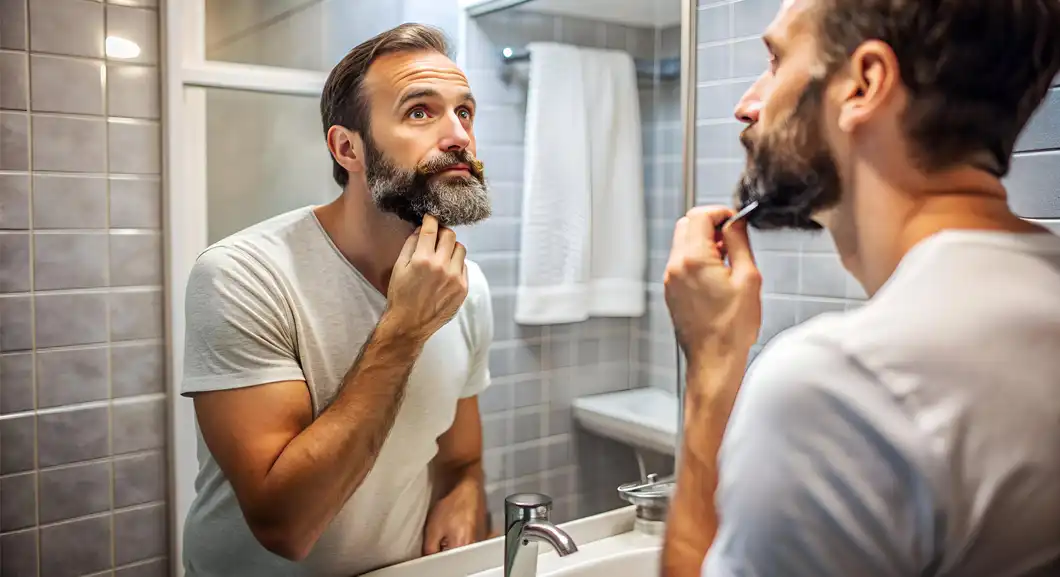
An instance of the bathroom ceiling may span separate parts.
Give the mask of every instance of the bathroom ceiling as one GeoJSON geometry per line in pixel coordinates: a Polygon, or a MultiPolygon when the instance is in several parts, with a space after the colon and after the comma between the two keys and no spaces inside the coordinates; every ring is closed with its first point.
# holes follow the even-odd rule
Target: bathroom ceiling
{"type": "Polygon", "coordinates": [[[641,27],[664,28],[679,25],[681,20],[681,2],[676,0],[532,0],[524,2],[509,0],[461,0],[465,8],[482,7],[495,4],[498,8],[505,4],[526,11],[577,17],[641,27]]]}

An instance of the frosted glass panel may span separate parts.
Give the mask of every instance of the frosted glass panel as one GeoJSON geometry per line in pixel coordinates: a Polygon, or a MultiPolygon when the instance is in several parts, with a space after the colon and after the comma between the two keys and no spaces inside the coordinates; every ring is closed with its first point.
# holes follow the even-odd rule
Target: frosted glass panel
{"type": "Polygon", "coordinates": [[[224,89],[206,89],[207,139],[207,190],[208,234],[210,243],[262,220],[301,206],[329,202],[340,193],[331,176],[331,163],[321,126],[319,111],[319,98],[250,92],[224,89]]]}

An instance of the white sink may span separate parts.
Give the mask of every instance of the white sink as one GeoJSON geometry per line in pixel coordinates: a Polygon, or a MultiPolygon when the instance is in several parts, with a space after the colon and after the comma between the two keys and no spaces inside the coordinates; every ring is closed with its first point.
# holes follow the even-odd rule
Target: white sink
{"type": "Polygon", "coordinates": [[[650,548],[623,553],[606,558],[589,561],[549,572],[538,572],[543,577],[654,577],[660,574],[660,550],[656,548],[650,548]]]}
{"type": "MultiPolygon", "coordinates": [[[[647,534],[635,530],[579,546],[579,551],[565,557],[560,557],[545,545],[539,543],[539,549],[543,552],[538,558],[537,577],[656,577],[659,573],[659,557],[661,553],[661,537],[647,534]]],[[[503,567],[497,567],[486,571],[473,574],[472,577],[503,577],[503,567]]]]}
{"type": "Polygon", "coordinates": [[[573,417],[586,429],[602,436],[623,442],[634,447],[647,449],[663,454],[674,455],[677,433],[677,416],[678,406],[676,396],[667,391],[655,388],[636,389],[576,398],[573,402],[573,417]]]}

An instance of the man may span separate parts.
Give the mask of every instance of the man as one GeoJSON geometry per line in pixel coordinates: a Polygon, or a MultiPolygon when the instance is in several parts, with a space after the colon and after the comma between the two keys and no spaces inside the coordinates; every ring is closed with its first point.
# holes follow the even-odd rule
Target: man
{"type": "Polygon", "coordinates": [[[745,364],[761,325],[760,284],[744,222],[731,223],[714,232],[733,212],[723,208],[696,208],[678,223],[665,279],[667,300],[688,364],[686,431],[663,560],[667,576],[872,577],[1060,575],[1060,239],[1009,212],[1003,183],[1017,138],[1060,68],[1060,3],[1055,0],[974,2],[906,0],[786,0],[764,36],[771,64],[737,105],[749,161],[739,188],[740,202],[760,201],[749,223],[760,228],[828,229],[846,266],[872,298],[859,310],[820,316],[772,340],[744,378],[745,364]]]}
{"type": "Polygon", "coordinates": [[[466,77],[448,57],[444,36],[433,28],[404,24],[355,47],[331,72],[320,100],[323,124],[341,195],[330,204],[296,210],[255,225],[213,245],[199,257],[188,282],[184,394],[193,397],[199,428],[197,495],[186,522],[184,564],[189,576],[349,576],[482,539],[485,529],[481,430],[476,395],[489,385],[488,352],[493,332],[487,283],[449,227],[476,222],[490,215],[490,205],[473,132],[475,105],[466,77]]]}

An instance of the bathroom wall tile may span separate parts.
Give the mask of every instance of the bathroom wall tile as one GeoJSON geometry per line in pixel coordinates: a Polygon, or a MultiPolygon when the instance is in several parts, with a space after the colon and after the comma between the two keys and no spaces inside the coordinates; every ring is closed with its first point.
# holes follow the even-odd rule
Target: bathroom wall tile
{"type": "Polygon", "coordinates": [[[163,399],[155,399],[146,401],[125,401],[115,402],[112,407],[113,415],[113,453],[118,454],[161,448],[165,441],[165,405],[163,399]]]}
{"type": "Polygon", "coordinates": [[[601,45],[605,42],[606,27],[602,23],[579,18],[568,17],[560,18],[560,42],[581,46],[594,47],[601,45]]]}
{"type": "Polygon", "coordinates": [[[557,435],[570,432],[571,428],[571,424],[573,419],[570,407],[561,407],[557,408],[553,406],[549,412],[548,421],[548,435],[557,435]]]}
{"type": "Polygon", "coordinates": [[[2,174],[0,178],[0,230],[24,230],[29,228],[30,192],[28,175],[20,174],[2,174]]]}
{"type": "Polygon", "coordinates": [[[755,256],[763,277],[762,291],[766,293],[781,294],[799,294],[800,256],[795,253],[777,253],[762,251],[755,256]]]}
{"type": "Polygon", "coordinates": [[[22,529],[33,526],[37,523],[37,513],[36,472],[29,472],[0,478],[0,531],[6,532],[22,529]]]}
{"type": "Polygon", "coordinates": [[[0,293],[28,292],[31,286],[29,259],[30,261],[30,237],[29,233],[2,232],[0,236],[0,293]]]}
{"type": "Polygon", "coordinates": [[[137,228],[160,229],[162,213],[161,204],[161,184],[159,180],[120,178],[110,178],[110,211],[111,227],[116,228],[137,228]]]}
{"type": "Polygon", "coordinates": [[[108,113],[113,116],[155,119],[160,118],[160,81],[157,67],[128,65],[109,64],[107,74],[107,91],[108,113]]]}
{"type": "MultiPolygon", "coordinates": [[[[479,396],[479,408],[482,415],[513,409],[513,389],[511,383],[498,383],[494,382],[484,391],[479,396]]],[[[0,389],[1,395],[4,389],[0,389]]]]}
{"type": "Polygon", "coordinates": [[[103,346],[83,349],[43,351],[37,353],[37,371],[38,407],[43,408],[60,406],[104,399],[108,398],[108,350],[103,346]]]}
{"type": "Polygon", "coordinates": [[[34,415],[29,415],[0,420],[0,475],[4,475],[22,472],[33,469],[35,465],[34,449],[36,441],[34,415]]]}
{"type": "Polygon", "coordinates": [[[34,268],[36,290],[45,290],[104,287],[107,283],[107,235],[99,233],[82,234],[60,233],[39,233],[35,235],[34,268]]]}
{"type": "Polygon", "coordinates": [[[161,141],[160,128],[158,124],[132,123],[111,119],[109,123],[108,150],[110,157],[110,171],[114,173],[147,174],[159,174],[161,170],[161,141]]]}
{"type": "Polygon", "coordinates": [[[134,292],[114,292],[110,296],[111,339],[115,341],[154,338],[159,338],[163,336],[163,304],[161,291],[138,291],[134,292]]]}
{"type": "Polygon", "coordinates": [[[102,58],[104,49],[104,29],[103,6],[98,2],[79,0],[29,0],[30,44],[32,51],[83,57],[102,58]]]}
{"type": "Polygon", "coordinates": [[[511,430],[509,426],[510,414],[492,414],[485,416],[482,420],[484,449],[491,449],[505,447],[511,443],[511,430]]]}
{"type": "Polygon", "coordinates": [[[1021,134],[1015,148],[1017,152],[1047,150],[1060,148],[1060,89],[1053,89],[1045,96],[1044,100],[1021,134]]]}
{"type": "Polygon", "coordinates": [[[4,79],[0,86],[0,108],[14,110],[28,110],[28,74],[27,57],[26,53],[6,52],[0,52],[0,76],[4,79]]]}
{"type": "Polygon", "coordinates": [[[5,577],[38,577],[38,539],[37,528],[17,532],[0,534],[0,573],[5,577]]]}
{"type": "Polygon", "coordinates": [[[61,521],[89,515],[109,510],[111,506],[111,464],[108,460],[49,469],[40,472],[40,520],[42,524],[61,521]]]}
{"type": "Polygon", "coordinates": [[[478,150],[479,159],[484,163],[488,177],[497,182],[522,183],[524,170],[523,146],[495,146],[478,150]]]}
{"type": "Polygon", "coordinates": [[[731,20],[731,5],[725,4],[704,9],[698,11],[698,21],[696,30],[698,43],[708,43],[727,39],[732,37],[731,20]]]}
{"type": "Polygon", "coordinates": [[[25,171],[29,169],[29,157],[28,118],[26,114],[10,112],[0,112],[0,170],[25,171]]]}
{"type": "Polygon", "coordinates": [[[163,392],[165,388],[164,367],[165,369],[164,352],[162,345],[147,343],[149,344],[116,344],[110,347],[113,397],[121,397],[163,392]]]}
{"type": "Polygon", "coordinates": [[[846,306],[846,302],[819,301],[800,299],[797,304],[797,317],[796,322],[801,323],[821,314],[832,312],[841,312],[845,310],[846,306]]]}
{"type": "Polygon", "coordinates": [[[8,414],[31,410],[34,408],[34,371],[33,354],[28,352],[0,355],[0,415],[8,414]]]}
{"type": "Polygon", "coordinates": [[[38,415],[38,458],[41,468],[104,457],[108,455],[108,411],[106,407],[94,407],[68,410],[38,415]]]}
{"type": "Polygon", "coordinates": [[[762,325],[758,342],[763,345],[782,332],[794,326],[797,322],[797,301],[789,299],[777,299],[765,297],[762,299],[763,311],[762,325]]]}
{"type": "Polygon", "coordinates": [[[31,90],[32,106],[34,111],[94,115],[102,115],[104,111],[102,61],[98,61],[41,55],[33,55],[30,62],[32,83],[31,90]]]}
{"type": "Polygon", "coordinates": [[[762,34],[776,15],[780,7],[780,0],[744,0],[734,4],[734,21],[735,25],[734,34],[737,37],[749,36],[762,34]]]}
{"type": "Polygon", "coordinates": [[[125,457],[118,457],[114,459],[114,507],[123,507],[155,501],[159,501],[165,499],[166,475],[166,464],[163,454],[159,452],[153,452],[125,457]]]}
{"type": "Polygon", "coordinates": [[[713,81],[732,77],[731,69],[732,53],[733,48],[731,44],[722,44],[699,49],[697,53],[697,78],[698,82],[713,81]]]}
{"type": "Polygon", "coordinates": [[[732,72],[733,77],[742,78],[751,78],[759,76],[768,68],[768,53],[762,41],[757,37],[732,43],[732,50],[733,57],[732,72]]]}
{"type": "Polygon", "coordinates": [[[157,11],[151,10],[110,5],[106,8],[107,22],[107,35],[123,38],[136,43],[140,48],[140,53],[137,57],[129,59],[122,59],[122,61],[154,64],[159,62],[159,16],[157,11]]]}
{"type": "Polygon", "coordinates": [[[40,559],[42,575],[81,575],[101,571],[111,566],[112,537],[110,516],[97,516],[45,527],[40,529],[40,559]]]}
{"type": "Polygon", "coordinates": [[[1013,159],[1010,173],[1004,181],[1009,194],[1009,205],[1015,213],[1026,218],[1060,218],[1060,151],[1017,154],[1013,159]]]}
{"type": "Polygon", "coordinates": [[[116,569],[114,573],[114,577],[168,577],[169,571],[167,560],[163,558],[135,564],[116,569]]]}
{"type": "MultiPolygon", "coordinates": [[[[630,27],[626,29],[625,50],[635,58],[650,60],[654,59],[655,43],[655,37],[656,31],[651,28],[630,27]]],[[[608,39],[610,43],[612,34],[610,27],[608,30],[608,39]]]]}
{"type": "Polygon", "coordinates": [[[475,134],[479,146],[500,145],[519,145],[523,143],[525,136],[524,132],[525,123],[522,110],[516,104],[506,106],[487,106],[481,107],[476,111],[475,122],[475,134]]]}
{"type": "Polygon", "coordinates": [[[79,228],[107,228],[107,179],[101,176],[34,175],[33,180],[34,216],[34,227],[38,229],[79,228]]]}
{"type": "Polygon", "coordinates": [[[136,7],[143,7],[147,8],[159,6],[159,0],[105,0],[107,4],[116,5],[136,7]]]}
{"type": "Polygon", "coordinates": [[[28,46],[26,36],[27,11],[26,0],[0,0],[0,13],[5,17],[0,20],[0,48],[16,50],[26,50],[28,46]]]}
{"type": "Polygon", "coordinates": [[[94,293],[74,293],[72,294],[37,294],[36,299],[36,319],[37,347],[42,348],[106,342],[106,295],[94,293]]]}
{"type": "Polygon", "coordinates": [[[516,413],[513,418],[513,443],[520,443],[535,440],[542,437],[542,415],[540,411],[536,409],[530,412],[524,412],[516,413]]]}
{"type": "Polygon", "coordinates": [[[31,349],[33,345],[33,311],[32,298],[28,296],[0,296],[0,338],[0,352],[22,351],[31,349]]]}
{"type": "Polygon", "coordinates": [[[804,254],[801,258],[802,269],[800,282],[801,294],[810,296],[845,297],[846,291],[847,273],[843,268],[838,256],[833,254],[829,255],[816,255],[804,254]]]}
{"type": "Polygon", "coordinates": [[[33,120],[34,137],[33,142],[34,166],[36,170],[67,172],[104,172],[106,168],[106,125],[102,119],[43,116],[34,115],[33,120]]]}
{"type": "Polygon", "coordinates": [[[519,448],[515,450],[513,458],[514,464],[514,477],[520,477],[532,474],[537,473],[543,470],[543,463],[541,447],[535,444],[531,446],[519,448]]]}
{"type": "Polygon", "coordinates": [[[161,235],[149,233],[147,234],[111,234],[110,239],[110,286],[158,285],[162,284],[162,250],[161,235]]]}

